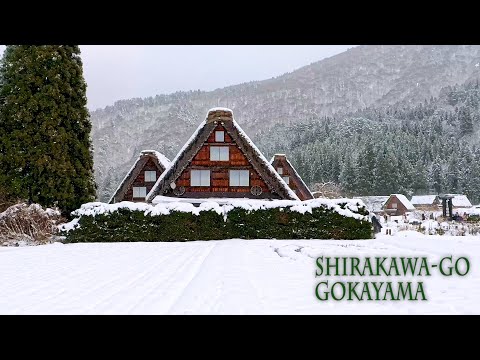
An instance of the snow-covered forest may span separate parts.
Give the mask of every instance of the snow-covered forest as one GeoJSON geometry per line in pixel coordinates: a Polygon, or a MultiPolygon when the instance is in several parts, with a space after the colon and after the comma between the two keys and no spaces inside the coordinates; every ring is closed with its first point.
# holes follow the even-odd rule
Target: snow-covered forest
{"type": "MultiPolygon", "coordinates": [[[[271,79],[246,83],[206,92],[200,90],[118,101],[111,106],[91,112],[95,170],[98,199],[107,201],[142,149],[156,149],[172,159],[191,135],[211,107],[224,106],[231,108],[237,121],[268,158],[278,152],[286,152],[309,186],[322,181],[338,181],[347,192],[355,195],[400,192],[408,194],[441,191],[474,193],[474,175],[476,170],[474,165],[476,137],[478,133],[478,91],[463,84],[474,84],[480,77],[480,46],[476,45],[371,45],[357,47],[289,73],[271,79]]],[[[478,195],[474,195],[472,201],[478,202],[478,195]]]]}
{"type": "Polygon", "coordinates": [[[461,86],[449,87],[443,90],[440,96],[413,107],[399,106],[384,108],[372,108],[357,112],[347,117],[335,118],[328,117],[286,127],[273,134],[276,138],[263,141],[268,136],[259,136],[259,145],[268,154],[281,150],[289,154],[293,162],[308,184],[331,181],[340,184],[348,195],[388,195],[392,193],[402,193],[407,195],[448,192],[453,193],[464,193],[475,203],[480,202],[480,87],[478,80],[461,86]]]}

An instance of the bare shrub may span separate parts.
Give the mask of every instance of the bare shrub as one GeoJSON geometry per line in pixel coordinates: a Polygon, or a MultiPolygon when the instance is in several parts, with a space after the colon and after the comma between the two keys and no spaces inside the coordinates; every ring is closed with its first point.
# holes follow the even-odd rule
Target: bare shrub
{"type": "Polygon", "coordinates": [[[61,216],[59,210],[49,209],[43,209],[39,204],[33,204],[29,205],[24,203],[20,203],[9,207],[4,212],[0,213],[0,245],[5,245],[9,246],[22,244],[31,245],[38,245],[47,243],[52,241],[52,237],[58,232],[57,225],[65,221],[61,216]]]}
{"type": "Polygon", "coordinates": [[[336,199],[344,197],[345,194],[341,187],[337,184],[333,182],[325,182],[323,183],[318,183],[314,184],[312,188],[314,197],[317,198],[323,198],[336,199]]]}
{"type": "Polygon", "coordinates": [[[474,223],[476,224],[472,224],[469,228],[469,233],[472,235],[476,235],[476,236],[480,234],[480,224],[478,223],[474,223]]]}

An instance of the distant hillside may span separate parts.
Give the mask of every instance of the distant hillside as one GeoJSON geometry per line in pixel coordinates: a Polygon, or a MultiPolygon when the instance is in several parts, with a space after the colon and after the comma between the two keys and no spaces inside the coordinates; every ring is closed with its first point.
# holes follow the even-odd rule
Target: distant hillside
{"type": "Polygon", "coordinates": [[[454,84],[462,84],[480,76],[480,46],[457,45],[451,46],[360,46],[289,73],[272,79],[232,86],[210,92],[192,91],[141,99],[122,100],[104,109],[92,111],[93,137],[95,152],[95,167],[100,199],[105,200],[111,193],[141,150],[153,148],[172,158],[203,119],[208,109],[215,106],[225,106],[233,109],[236,119],[248,134],[263,147],[282,148],[282,144],[269,143],[277,129],[276,125],[287,126],[298,123],[307,124],[326,116],[339,117],[369,107],[379,107],[401,103],[413,105],[439,95],[441,89],[454,84]]]}
{"type": "Polygon", "coordinates": [[[295,167],[309,185],[332,182],[339,185],[347,196],[388,195],[394,193],[401,193],[410,196],[416,194],[462,193],[467,195],[473,203],[480,203],[480,115],[480,85],[477,80],[458,86],[444,88],[439,96],[415,105],[397,105],[368,108],[337,119],[328,117],[282,127],[277,132],[258,136],[260,146],[267,155],[278,151],[287,153],[295,167]]]}

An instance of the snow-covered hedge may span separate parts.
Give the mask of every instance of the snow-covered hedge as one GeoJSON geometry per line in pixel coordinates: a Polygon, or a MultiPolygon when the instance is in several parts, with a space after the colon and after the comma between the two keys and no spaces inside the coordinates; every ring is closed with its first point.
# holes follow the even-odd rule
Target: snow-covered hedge
{"type": "Polygon", "coordinates": [[[72,213],[76,218],[69,223],[62,225],[60,229],[67,242],[105,242],[210,240],[236,238],[252,239],[257,238],[298,239],[361,239],[372,238],[372,226],[363,202],[357,200],[341,199],[335,200],[315,199],[303,202],[282,200],[276,201],[248,200],[234,200],[222,205],[214,201],[205,202],[196,207],[189,203],[172,202],[153,205],[142,203],[123,202],[115,204],[89,203],[72,213]]]}
{"type": "Polygon", "coordinates": [[[9,207],[4,212],[0,213],[0,245],[8,246],[29,245],[38,245],[50,242],[58,231],[57,224],[63,220],[58,210],[48,208],[44,210],[39,204],[33,204],[29,205],[24,203],[20,203],[9,207]]]}

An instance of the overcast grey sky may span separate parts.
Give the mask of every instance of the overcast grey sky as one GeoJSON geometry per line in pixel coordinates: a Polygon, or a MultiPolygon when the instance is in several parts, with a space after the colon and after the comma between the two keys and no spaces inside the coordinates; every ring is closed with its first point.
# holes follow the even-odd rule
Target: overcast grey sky
{"type": "MultiPolygon", "coordinates": [[[[87,84],[88,107],[92,110],[112,104],[117,100],[166,94],[182,90],[210,90],[249,81],[266,79],[277,76],[346,50],[355,45],[188,45],[80,45],[84,67],[84,74],[87,84]]],[[[0,54],[3,54],[4,46],[0,45],[0,54]]]]}

